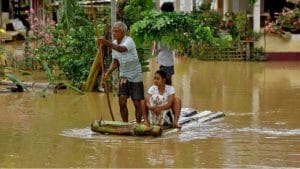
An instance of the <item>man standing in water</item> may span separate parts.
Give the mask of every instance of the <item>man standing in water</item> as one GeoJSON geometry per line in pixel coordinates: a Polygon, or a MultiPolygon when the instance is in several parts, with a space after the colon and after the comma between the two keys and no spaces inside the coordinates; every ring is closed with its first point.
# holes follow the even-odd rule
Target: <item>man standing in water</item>
{"type": "MultiPolygon", "coordinates": [[[[154,53],[157,54],[157,62],[159,65],[159,69],[165,71],[167,75],[167,78],[170,83],[170,86],[172,83],[172,76],[174,73],[174,55],[173,50],[162,45],[161,44],[161,43],[154,42],[154,53]]],[[[173,12],[174,10],[174,6],[172,2],[164,2],[161,7],[161,11],[164,12],[173,12]]]]}
{"type": "Polygon", "coordinates": [[[142,70],[137,53],[136,47],[134,42],[131,37],[126,36],[127,30],[127,26],[123,22],[117,21],[113,26],[112,34],[113,34],[114,41],[112,42],[103,38],[98,39],[98,43],[100,43],[112,49],[112,60],[111,64],[109,68],[105,74],[103,80],[106,81],[107,77],[117,68],[119,67],[119,73],[120,79],[118,97],[119,95],[119,106],[122,119],[124,122],[128,122],[128,115],[127,100],[130,96],[134,104],[135,110],[135,114],[137,123],[141,122],[142,115],[141,106],[141,102],[144,98],[144,88],[142,78],[142,70]]]}

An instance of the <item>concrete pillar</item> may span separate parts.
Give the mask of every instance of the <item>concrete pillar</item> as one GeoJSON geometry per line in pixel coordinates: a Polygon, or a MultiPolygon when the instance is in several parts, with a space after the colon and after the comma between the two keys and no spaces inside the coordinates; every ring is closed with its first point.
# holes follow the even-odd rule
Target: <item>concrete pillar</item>
{"type": "Polygon", "coordinates": [[[260,0],[257,0],[253,7],[253,31],[258,32],[260,32],[260,17],[261,13],[260,6],[261,2],[260,4],[260,0]]]}
{"type": "Polygon", "coordinates": [[[180,0],[176,0],[174,5],[175,7],[175,11],[179,12],[180,10],[180,3],[181,5],[180,0]]]}
{"type": "Polygon", "coordinates": [[[212,9],[214,10],[218,10],[218,0],[213,0],[213,5],[212,9]]]}
{"type": "Polygon", "coordinates": [[[30,0],[30,6],[29,12],[32,12],[30,10],[33,9],[33,0],[30,0]]]}
{"type": "Polygon", "coordinates": [[[193,9],[193,0],[186,0],[186,4],[185,11],[187,12],[191,12],[193,9]]]}
{"type": "Polygon", "coordinates": [[[180,5],[180,11],[187,12],[191,12],[193,8],[192,5],[193,7],[193,1],[191,0],[181,0],[180,5]]]}
{"type": "Polygon", "coordinates": [[[160,8],[160,0],[156,0],[155,3],[155,8],[159,10],[160,8]]]}
{"type": "Polygon", "coordinates": [[[223,3],[223,19],[226,19],[226,15],[225,17],[226,12],[229,12],[229,0],[224,0],[223,3]]]}
{"type": "Polygon", "coordinates": [[[111,0],[111,25],[113,25],[116,21],[116,0],[111,0]]]}
{"type": "Polygon", "coordinates": [[[234,14],[238,13],[241,9],[240,8],[240,0],[235,0],[233,4],[232,3],[232,7],[233,11],[231,11],[235,13],[234,14]]]}

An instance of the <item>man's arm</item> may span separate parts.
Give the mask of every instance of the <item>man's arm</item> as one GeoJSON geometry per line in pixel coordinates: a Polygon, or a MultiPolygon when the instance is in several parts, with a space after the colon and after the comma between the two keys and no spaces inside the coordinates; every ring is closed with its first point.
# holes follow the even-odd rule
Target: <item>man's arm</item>
{"type": "Polygon", "coordinates": [[[100,43],[104,45],[109,47],[110,48],[115,50],[121,53],[128,51],[126,47],[124,46],[119,45],[115,44],[108,40],[103,38],[99,38],[101,39],[98,39],[98,43],[100,43]]]}
{"type": "Polygon", "coordinates": [[[119,61],[117,59],[113,59],[111,63],[109,68],[106,73],[105,73],[103,78],[105,79],[102,79],[106,81],[107,77],[118,67],[119,67],[119,61]]]}

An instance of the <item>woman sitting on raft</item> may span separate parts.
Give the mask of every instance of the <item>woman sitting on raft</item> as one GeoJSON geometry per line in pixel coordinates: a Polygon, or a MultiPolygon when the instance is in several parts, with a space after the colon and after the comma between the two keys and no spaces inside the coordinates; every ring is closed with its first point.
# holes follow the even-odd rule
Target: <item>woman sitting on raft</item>
{"type": "Polygon", "coordinates": [[[143,115],[145,122],[146,126],[154,125],[167,126],[171,126],[175,128],[182,128],[178,123],[178,121],[181,109],[181,101],[179,97],[175,97],[175,88],[169,84],[167,80],[167,76],[165,72],[161,70],[155,71],[154,81],[154,85],[149,88],[144,100],[141,103],[143,115]]]}

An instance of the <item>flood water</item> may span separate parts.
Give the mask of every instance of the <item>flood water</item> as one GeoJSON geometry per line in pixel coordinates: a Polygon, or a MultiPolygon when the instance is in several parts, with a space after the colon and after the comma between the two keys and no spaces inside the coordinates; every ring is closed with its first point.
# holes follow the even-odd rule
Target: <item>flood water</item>
{"type": "MultiPolygon", "coordinates": [[[[0,94],[0,167],[36,167],[40,168],[53,167],[118,168],[231,168],[293,167],[300,168],[300,163],[300,66],[300,62],[225,62],[203,61],[179,56],[176,61],[175,68],[175,75],[173,80],[177,95],[181,97],[183,102],[183,107],[190,107],[202,111],[207,110],[224,112],[226,116],[222,119],[202,124],[196,124],[185,127],[179,132],[157,138],[104,135],[91,132],[90,127],[91,122],[101,117],[106,120],[111,120],[105,94],[96,92],[80,95],[70,91],[60,91],[56,94],[48,93],[45,98],[41,92],[5,93],[0,94]]],[[[144,73],[145,89],[152,84],[154,72],[158,67],[153,58],[150,66],[151,72],[144,73]]],[[[115,117],[120,121],[120,116],[118,110],[117,97],[110,96],[115,117]]],[[[133,112],[133,106],[129,100],[129,111],[133,112]]],[[[130,119],[134,120],[134,114],[130,113],[130,119]]]]}

